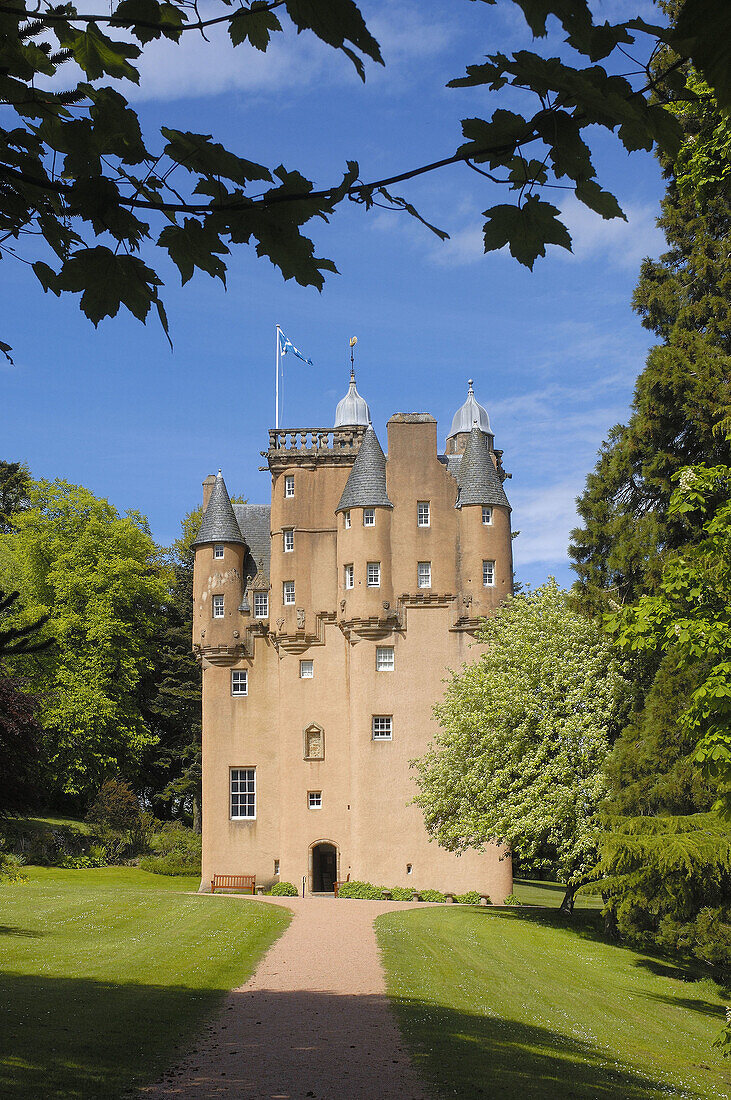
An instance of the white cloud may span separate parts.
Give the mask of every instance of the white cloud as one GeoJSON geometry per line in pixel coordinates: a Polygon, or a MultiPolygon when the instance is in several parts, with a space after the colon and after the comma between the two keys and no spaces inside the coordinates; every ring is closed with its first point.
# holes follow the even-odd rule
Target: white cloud
{"type": "Polygon", "coordinates": [[[567,226],[572,238],[573,254],[561,249],[554,250],[556,255],[561,255],[566,261],[593,259],[600,257],[615,267],[623,269],[635,269],[646,256],[656,255],[664,249],[664,236],[656,225],[657,209],[654,205],[624,204],[624,212],[627,218],[626,222],[619,218],[605,220],[571,196],[561,204],[561,218],[567,226]]]}
{"type": "Polygon", "coordinates": [[[516,493],[512,495],[513,514],[512,521],[515,529],[521,531],[513,546],[516,570],[533,563],[565,564],[570,531],[578,524],[575,502],[582,489],[583,480],[578,476],[526,493],[516,493]]]}

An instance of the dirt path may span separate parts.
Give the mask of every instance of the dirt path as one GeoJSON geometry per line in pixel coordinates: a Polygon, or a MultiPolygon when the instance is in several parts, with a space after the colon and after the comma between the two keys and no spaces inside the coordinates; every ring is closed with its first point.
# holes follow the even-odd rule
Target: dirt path
{"type": "MultiPolygon", "coordinates": [[[[372,923],[380,913],[411,907],[418,903],[335,901],[329,898],[267,899],[267,903],[285,904],[295,915],[289,927],[271,949],[247,984],[229,994],[219,1015],[185,1059],[166,1074],[161,1082],[140,1091],[145,1100],[176,1098],[234,1097],[241,1100],[426,1100],[426,1094],[410,1062],[385,994],[385,982],[372,923]]],[[[210,899],[210,904],[231,904],[230,898],[210,899]]]]}

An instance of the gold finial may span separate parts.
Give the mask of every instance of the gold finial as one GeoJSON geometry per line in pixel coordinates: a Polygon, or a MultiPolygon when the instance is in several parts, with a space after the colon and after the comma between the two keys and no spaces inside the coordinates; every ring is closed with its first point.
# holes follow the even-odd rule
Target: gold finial
{"type": "Polygon", "coordinates": [[[355,382],[354,365],[354,350],[358,340],[357,336],[352,336],[349,341],[351,352],[351,382],[355,382]]]}

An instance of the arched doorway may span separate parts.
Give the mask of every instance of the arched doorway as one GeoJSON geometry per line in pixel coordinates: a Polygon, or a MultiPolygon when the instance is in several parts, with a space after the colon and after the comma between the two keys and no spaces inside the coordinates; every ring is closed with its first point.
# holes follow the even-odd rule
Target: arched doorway
{"type": "Polygon", "coordinates": [[[334,893],[334,884],[337,879],[337,849],[333,843],[322,841],[311,846],[311,873],[310,877],[311,889],[312,893],[334,893]]]}

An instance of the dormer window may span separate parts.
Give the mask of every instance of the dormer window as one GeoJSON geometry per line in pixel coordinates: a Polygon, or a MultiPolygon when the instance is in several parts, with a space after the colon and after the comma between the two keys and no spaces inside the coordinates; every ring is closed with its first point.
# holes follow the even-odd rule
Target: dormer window
{"type": "Polygon", "coordinates": [[[285,498],[293,498],[295,495],[295,480],[294,475],[285,475],[284,484],[284,494],[285,498]]]}
{"type": "Polygon", "coordinates": [[[491,506],[482,506],[482,525],[492,525],[493,521],[493,510],[491,506]]]}
{"type": "Polygon", "coordinates": [[[375,527],[375,508],[363,508],[363,527],[375,527]]]}
{"type": "Polygon", "coordinates": [[[224,544],[218,543],[214,545],[214,551],[213,553],[214,559],[224,559],[224,544]]]}
{"type": "Polygon", "coordinates": [[[254,617],[258,619],[266,619],[268,616],[268,593],[264,592],[258,592],[254,594],[254,617]]]}

